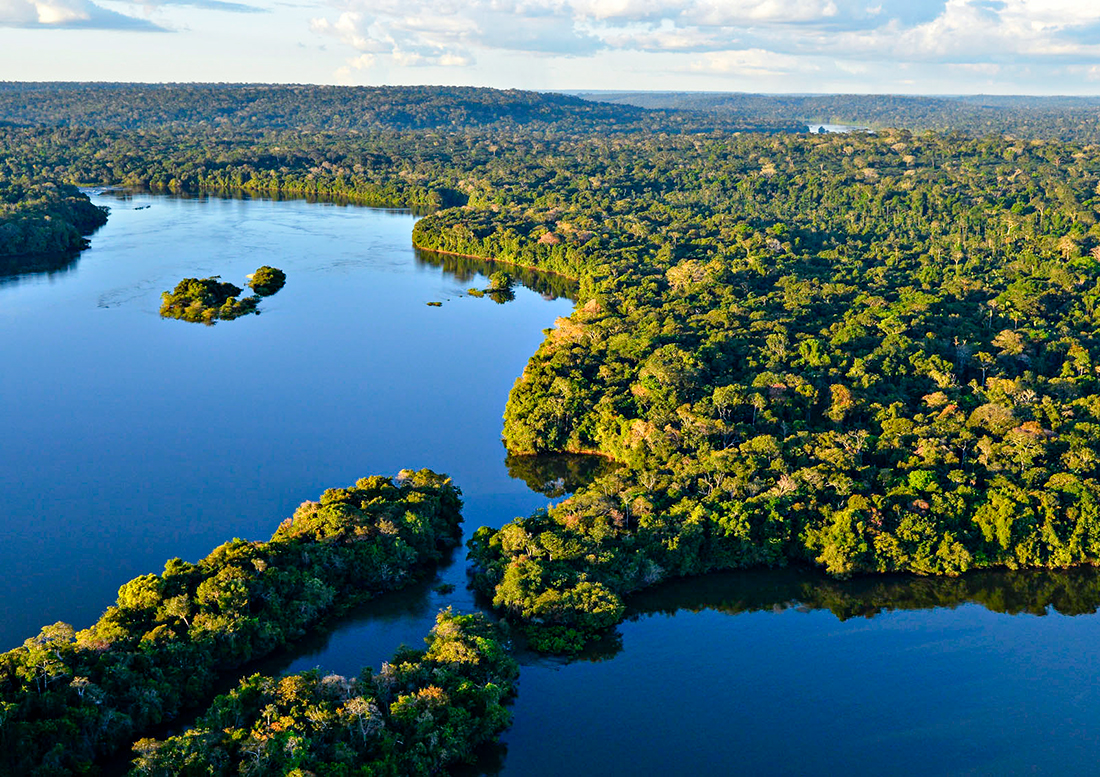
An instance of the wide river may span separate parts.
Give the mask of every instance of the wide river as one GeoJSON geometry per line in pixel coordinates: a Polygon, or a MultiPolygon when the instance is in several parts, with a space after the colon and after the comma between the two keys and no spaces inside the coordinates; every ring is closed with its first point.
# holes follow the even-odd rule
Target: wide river
{"type": "MultiPolygon", "coordinates": [[[[78,259],[45,272],[0,278],[0,497],[0,649],[10,648],[57,619],[86,627],[113,599],[119,584],[176,556],[195,560],[231,536],[263,540],[302,501],[366,475],[424,466],[449,473],[464,491],[466,534],[546,505],[550,498],[510,475],[498,434],[508,390],[554,320],[572,308],[559,282],[532,278],[506,305],[465,295],[466,288],[486,286],[485,268],[418,256],[410,245],[412,214],[315,203],[101,194],[95,200],[112,208],[110,220],[78,259]],[[287,287],[261,304],[262,314],[208,327],[158,317],[159,295],[183,277],[215,275],[242,286],[245,275],[264,263],[287,271],[287,287]]],[[[1092,773],[1100,748],[1100,573],[984,574],[953,581],[874,579],[838,583],[802,569],[720,575],[668,585],[630,599],[631,617],[613,636],[581,659],[569,661],[520,655],[523,667],[513,726],[471,773],[517,775],[932,774],[1092,773]]],[[[314,667],[350,674],[385,660],[400,643],[419,644],[441,606],[474,609],[461,550],[431,580],[367,604],[263,668],[276,670],[314,667]],[[454,583],[454,593],[437,593],[438,582],[454,583]]],[[[551,461],[532,482],[556,478],[563,463],[551,461]]]]}

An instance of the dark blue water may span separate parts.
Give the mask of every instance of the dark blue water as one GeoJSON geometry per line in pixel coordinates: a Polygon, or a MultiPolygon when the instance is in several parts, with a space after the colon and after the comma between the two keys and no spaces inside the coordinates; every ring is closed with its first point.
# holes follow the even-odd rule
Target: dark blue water
{"type": "MultiPolygon", "coordinates": [[[[418,258],[409,245],[412,215],[301,202],[189,200],[142,196],[98,199],[113,206],[111,219],[80,258],[42,273],[0,279],[0,497],[0,642],[10,647],[57,618],[86,626],[113,598],[119,584],[176,556],[195,559],[232,535],[263,539],[303,500],[367,474],[427,466],[450,473],[465,492],[467,533],[543,506],[550,499],[509,474],[499,436],[506,394],[549,325],[572,304],[522,287],[507,305],[462,295],[466,287],[486,285],[476,266],[450,260],[446,270],[418,258]],[[261,304],[262,314],[208,327],[158,318],[159,293],[185,276],[216,274],[237,283],[262,263],[287,270],[287,288],[261,304]]],[[[578,661],[525,655],[513,726],[472,773],[518,775],[888,774],[917,775],[1092,774],[1100,749],[1100,571],[978,574],[957,580],[873,579],[838,582],[801,570],[723,574],[675,583],[629,597],[629,621],[578,661]]],[[[474,609],[461,550],[432,579],[368,603],[262,668],[272,671],[313,667],[350,674],[385,660],[399,643],[419,644],[440,606],[474,609]],[[453,594],[434,591],[440,581],[456,585],[453,594]]],[[[535,486],[561,473],[551,465],[544,477],[527,465],[512,467],[535,486]]]]}
{"type": "Polygon", "coordinates": [[[1095,614],[1100,584],[1098,572],[978,575],[962,581],[894,580],[838,583],[814,574],[787,570],[725,574],[677,583],[632,597],[632,619],[588,661],[562,662],[531,660],[524,666],[513,726],[503,737],[507,750],[498,773],[530,776],[566,774],[637,775],[763,774],[776,775],[972,775],[1093,773],[1100,748],[1100,619],[1095,614]]]}
{"type": "MultiPolygon", "coordinates": [[[[522,286],[507,305],[463,295],[467,287],[488,285],[484,276],[459,277],[416,259],[409,240],[414,217],[406,213],[307,203],[137,196],[126,200],[101,195],[96,202],[112,207],[109,223],[92,237],[92,247],[62,273],[29,275],[0,282],[0,498],[0,649],[14,646],[56,619],[88,626],[114,598],[120,584],[138,574],[160,570],[167,558],[197,559],[232,536],[263,540],[303,501],[368,474],[426,467],[449,473],[464,491],[466,529],[501,523],[549,502],[508,474],[500,441],[501,415],[510,387],[554,320],[573,307],[567,299],[550,300],[522,286]],[[208,326],[159,318],[160,293],[185,276],[219,275],[238,285],[263,263],[286,270],[287,287],[261,304],[262,314],[208,326]]],[[[398,641],[378,648],[378,656],[389,655],[398,641]]],[[[463,584],[465,564],[452,570],[463,584]]],[[[427,632],[415,624],[417,642],[427,632]]]]}

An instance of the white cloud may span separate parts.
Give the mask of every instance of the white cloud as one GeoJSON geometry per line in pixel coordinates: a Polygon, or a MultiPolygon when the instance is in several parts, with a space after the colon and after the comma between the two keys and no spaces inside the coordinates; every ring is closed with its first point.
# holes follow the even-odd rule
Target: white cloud
{"type": "MultiPolygon", "coordinates": [[[[89,0],[0,0],[0,27],[52,29],[93,29],[139,31],[166,31],[148,19],[111,10],[89,0]]],[[[241,12],[256,12],[264,10],[253,6],[222,0],[140,0],[133,3],[122,3],[126,10],[149,13],[155,8],[171,5],[184,5],[202,9],[241,12]]]]}
{"type": "Polygon", "coordinates": [[[0,0],[0,27],[59,29],[63,28],[132,30],[139,31],[160,31],[160,27],[147,20],[129,16],[106,9],[87,0],[0,0]]]}
{"type": "Polygon", "coordinates": [[[396,67],[472,67],[484,56],[512,53],[563,58],[588,57],[604,51],[660,55],[667,62],[678,53],[695,57],[692,65],[670,64],[671,70],[723,74],[767,74],[809,72],[827,62],[825,69],[855,78],[911,65],[974,65],[982,67],[954,70],[987,78],[1032,65],[1055,67],[1100,63],[1100,4],[1087,0],[873,0],[742,0],[359,0],[328,0],[330,13],[312,20],[315,33],[334,37],[359,54],[369,53],[396,67]]]}
{"type": "Polygon", "coordinates": [[[887,56],[901,60],[961,63],[1038,61],[1068,58],[1100,60],[1100,46],[1073,33],[1100,25],[1100,4],[1062,0],[946,0],[941,12],[930,21],[908,27],[893,20],[876,29],[843,33],[815,41],[820,46],[846,50],[855,55],[882,57],[887,56]]]}
{"type": "Polygon", "coordinates": [[[714,73],[731,75],[761,77],[771,77],[788,75],[797,71],[818,70],[816,65],[808,63],[802,58],[779,54],[761,49],[749,49],[738,51],[728,51],[708,53],[690,65],[688,70],[698,73],[714,73]]]}

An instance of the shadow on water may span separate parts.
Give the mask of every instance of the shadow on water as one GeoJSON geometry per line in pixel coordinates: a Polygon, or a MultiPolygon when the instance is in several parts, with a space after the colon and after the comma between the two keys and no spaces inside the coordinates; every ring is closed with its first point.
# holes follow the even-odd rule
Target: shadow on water
{"type": "Polygon", "coordinates": [[[581,454],[516,455],[508,454],[504,460],[510,477],[523,481],[532,490],[552,498],[563,498],[602,476],[619,468],[620,464],[601,456],[581,454]]]}
{"type": "Polygon", "coordinates": [[[479,274],[486,277],[497,271],[504,270],[524,286],[542,295],[547,299],[565,298],[575,301],[579,289],[576,282],[563,276],[546,273],[527,268],[475,258],[445,254],[429,250],[416,248],[415,254],[418,265],[442,268],[444,272],[455,277],[461,283],[471,283],[479,274]]]}
{"type": "Polygon", "coordinates": [[[15,285],[27,276],[40,275],[44,274],[52,278],[66,275],[74,270],[81,252],[72,252],[61,254],[52,254],[9,256],[0,257],[0,286],[15,285]]]}
{"type": "MultiPolygon", "coordinates": [[[[1066,616],[1093,615],[1100,609],[1100,570],[1093,567],[1059,570],[980,571],[958,577],[868,576],[847,580],[832,579],[811,568],[796,566],[786,568],[722,572],[668,582],[627,597],[626,621],[638,621],[654,615],[673,616],[680,612],[715,611],[730,615],[758,612],[780,612],[793,609],[805,612],[828,611],[841,621],[857,618],[872,618],[882,613],[949,608],[975,603],[996,614],[1044,616],[1052,611],[1066,616]]],[[[613,632],[576,657],[579,661],[606,661],[621,651],[621,635],[613,632]]],[[[533,661],[543,660],[532,653],[524,658],[533,661]]]]}
{"type": "Polygon", "coordinates": [[[270,202],[302,201],[312,204],[321,204],[341,206],[364,207],[388,213],[410,214],[423,217],[432,211],[429,207],[388,207],[374,204],[369,196],[358,197],[327,194],[301,193],[270,191],[254,192],[243,189],[211,189],[199,191],[174,191],[161,188],[107,188],[93,190],[96,194],[126,202],[137,196],[153,196],[192,201],[225,200],[270,202]]]}

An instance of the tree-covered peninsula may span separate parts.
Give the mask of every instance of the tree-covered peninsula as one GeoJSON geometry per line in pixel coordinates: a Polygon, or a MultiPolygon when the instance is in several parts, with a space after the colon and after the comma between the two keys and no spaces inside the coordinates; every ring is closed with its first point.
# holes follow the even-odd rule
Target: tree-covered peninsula
{"type": "Polygon", "coordinates": [[[14,256],[22,258],[46,255],[71,254],[87,246],[85,237],[108,221],[105,209],[94,206],[87,196],[71,185],[57,183],[49,178],[29,178],[25,176],[8,176],[0,168],[0,261],[0,272],[7,274],[17,271],[19,263],[11,261],[14,256]]]}
{"type": "Polygon", "coordinates": [[[424,651],[404,649],[376,673],[367,668],[357,679],[323,674],[316,670],[278,678],[255,675],[244,680],[232,693],[218,697],[194,727],[163,741],[145,739],[136,743],[133,777],[226,777],[243,774],[298,775],[313,774],[427,777],[456,764],[472,762],[476,747],[491,741],[511,722],[505,703],[515,692],[519,668],[505,648],[500,628],[481,614],[459,615],[448,609],[439,614],[424,651]]]}
{"type": "Polygon", "coordinates": [[[325,491],[318,502],[306,502],[265,542],[228,541],[196,564],[170,559],[161,575],[143,575],[122,586],[117,600],[92,627],[79,631],[62,622],[47,627],[21,647],[0,655],[0,770],[5,774],[85,774],[96,759],[127,747],[152,727],[173,719],[183,709],[208,702],[217,681],[250,660],[264,656],[298,638],[329,615],[365,597],[402,586],[415,579],[460,539],[460,492],[445,476],[423,470],[402,472],[394,479],[376,476],[362,479],[352,487],[325,491]]]}
{"type": "Polygon", "coordinates": [[[1095,304],[1100,285],[1099,154],[1078,145],[892,133],[852,137],[785,136],[666,141],[664,151],[618,148],[595,192],[577,176],[525,207],[444,210],[417,223],[415,240],[435,249],[492,256],[575,275],[582,284],[578,310],[552,330],[515,385],[505,415],[504,439],[512,452],[597,451],[627,464],[549,512],[478,533],[471,547],[481,589],[505,612],[528,625],[536,646],[569,649],[622,617],[622,596],[666,578],[805,559],[838,574],[897,571],[949,575],[989,566],[1063,567],[1100,560],[1100,448],[1095,304]]]}

